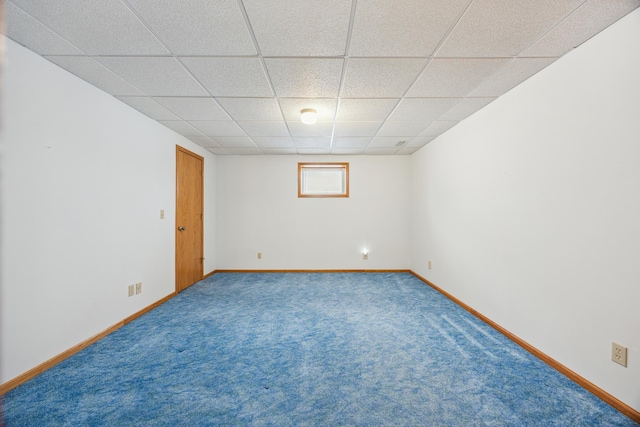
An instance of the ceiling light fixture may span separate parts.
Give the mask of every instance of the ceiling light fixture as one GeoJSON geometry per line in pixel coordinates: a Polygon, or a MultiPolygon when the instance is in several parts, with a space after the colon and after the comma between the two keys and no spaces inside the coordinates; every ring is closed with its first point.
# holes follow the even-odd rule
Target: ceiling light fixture
{"type": "Polygon", "coordinates": [[[314,109],[305,109],[301,110],[301,119],[302,123],[307,124],[312,124],[316,123],[317,119],[317,111],[314,109]]]}

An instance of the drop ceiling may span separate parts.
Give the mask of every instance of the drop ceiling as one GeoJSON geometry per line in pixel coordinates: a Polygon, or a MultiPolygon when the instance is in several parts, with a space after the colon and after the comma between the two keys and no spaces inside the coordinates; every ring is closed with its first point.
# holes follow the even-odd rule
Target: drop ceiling
{"type": "Polygon", "coordinates": [[[640,0],[299,0],[5,0],[5,35],[215,154],[410,154],[542,69],[639,6],[640,0]],[[318,110],[318,122],[312,126],[300,123],[300,111],[306,107],[318,110]]]}

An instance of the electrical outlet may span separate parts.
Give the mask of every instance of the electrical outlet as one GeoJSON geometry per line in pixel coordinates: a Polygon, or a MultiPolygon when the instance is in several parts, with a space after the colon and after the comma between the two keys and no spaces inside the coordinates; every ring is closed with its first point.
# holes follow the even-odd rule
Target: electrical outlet
{"type": "Polygon", "coordinates": [[[134,289],[135,285],[129,285],[128,288],[128,296],[130,297],[134,295],[134,289]]]}
{"type": "Polygon", "coordinates": [[[164,209],[161,209],[160,212],[160,219],[164,219],[165,215],[165,213],[164,209]]]}
{"type": "Polygon", "coordinates": [[[431,270],[432,268],[432,262],[430,259],[428,262],[428,269],[431,270]]]}
{"type": "Polygon", "coordinates": [[[363,253],[362,255],[362,259],[364,260],[368,260],[368,253],[363,253]]]}
{"type": "Polygon", "coordinates": [[[614,342],[612,342],[612,353],[611,357],[613,361],[625,367],[627,366],[627,347],[621,345],[614,342]]]}
{"type": "Polygon", "coordinates": [[[257,253],[257,258],[260,259],[262,259],[262,253],[260,252],[257,253]]]}
{"type": "Polygon", "coordinates": [[[140,294],[142,291],[142,282],[137,282],[135,286],[135,292],[136,294],[140,294]]]}

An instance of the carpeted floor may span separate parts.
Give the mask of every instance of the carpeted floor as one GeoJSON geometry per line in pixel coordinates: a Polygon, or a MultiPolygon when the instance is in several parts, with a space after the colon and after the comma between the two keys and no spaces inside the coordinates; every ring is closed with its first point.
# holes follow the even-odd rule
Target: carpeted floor
{"type": "Polygon", "coordinates": [[[633,426],[637,424],[520,348],[412,276],[404,273],[270,273],[262,274],[216,274],[4,396],[5,421],[7,426],[348,426],[633,426]]]}

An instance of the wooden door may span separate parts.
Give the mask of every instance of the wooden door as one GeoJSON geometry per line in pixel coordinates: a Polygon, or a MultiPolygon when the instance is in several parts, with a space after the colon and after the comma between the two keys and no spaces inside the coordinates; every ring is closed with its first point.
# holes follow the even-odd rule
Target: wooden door
{"type": "Polygon", "coordinates": [[[204,158],[198,155],[178,146],[176,153],[176,291],[180,292],[203,278],[203,174],[204,158]]]}

